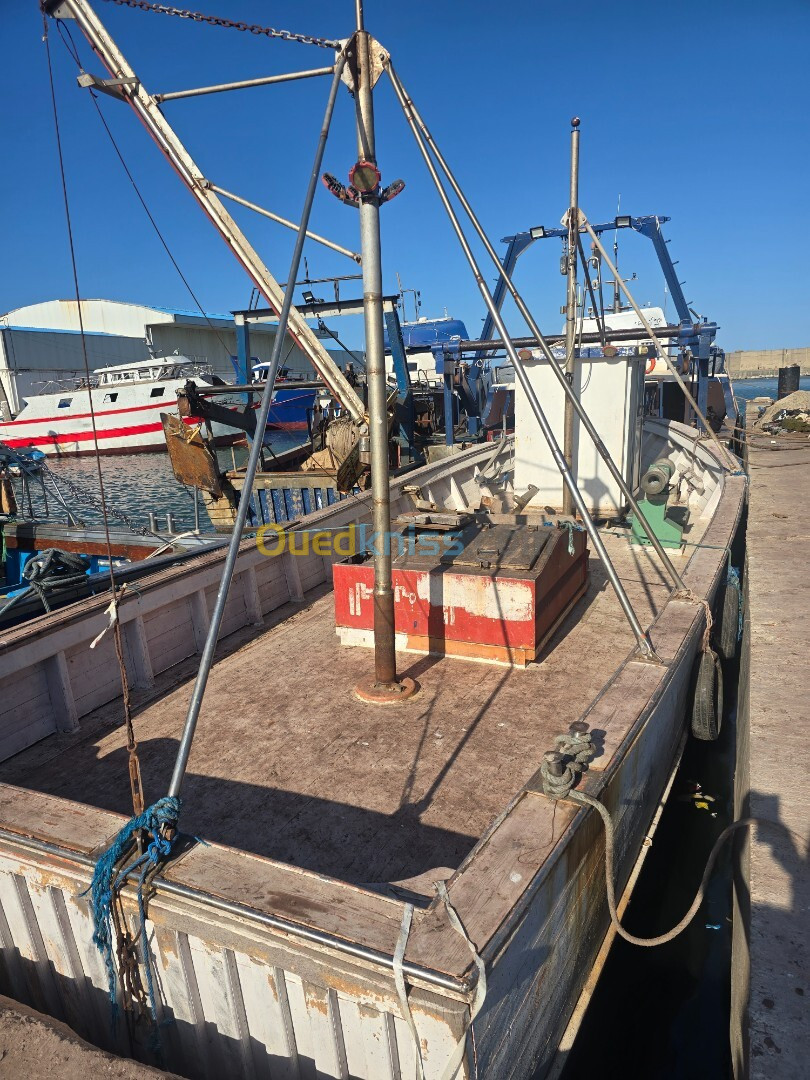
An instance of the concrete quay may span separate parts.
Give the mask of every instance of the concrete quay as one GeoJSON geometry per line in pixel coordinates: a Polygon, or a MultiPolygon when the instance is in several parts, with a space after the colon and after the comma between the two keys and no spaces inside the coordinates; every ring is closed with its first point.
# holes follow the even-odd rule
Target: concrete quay
{"type": "MultiPolygon", "coordinates": [[[[735,1080],[805,1080],[810,1063],[810,876],[808,870],[810,716],[807,660],[810,634],[810,441],[753,436],[749,440],[750,497],[747,533],[744,630],[741,662],[735,797],[737,816],[753,816],[771,823],[754,830],[736,847],[741,856],[735,881],[732,970],[731,1039],[735,1080]]],[[[749,405],[748,428],[758,413],[749,405]]]]}

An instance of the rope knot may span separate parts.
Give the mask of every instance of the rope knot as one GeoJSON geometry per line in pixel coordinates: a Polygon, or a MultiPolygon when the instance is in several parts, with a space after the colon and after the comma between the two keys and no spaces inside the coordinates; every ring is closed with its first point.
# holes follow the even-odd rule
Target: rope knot
{"type": "Polygon", "coordinates": [[[575,554],[574,537],[574,531],[584,531],[584,527],[573,521],[565,520],[558,522],[558,526],[562,529],[566,530],[568,534],[568,553],[572,558],[575,554]]]}
{"type": "Polygon", "coordinates": [[[565,798],[577,782],[582,772],[586,771],[595,754],[591,733],[587,731],[587,725],[580,720],[570,725],[568,733],[555,736],[556,750],[546,752],[540,770],[545,795],[555,800],[565,798]]]}
{"type": "MultiPolygon", "coordinates": [[[[104,961],[108,979],[108,985],[114,1020],[117,1014],[117,987],[116,954],[122,961],[129,951],[120,922],[115,916],[115,902],[133,870],[140,870],[137,880],[137,899],[140,918],[140,937],[152,1017],[156,1020],[156,1004],[149,957],[145,922],[146,916],[143,888],[147,875],[170,855],[176,836],[181,804],[179,797],[166,796],[130,820],[119,832],[97,862],[90,887],[94,929],[93,940],[104,961]],[[144,852],[136,857],[130,864],[119,870],[117,865],[130,853],[136,834],[147,832],[151,838],[144,852]]],[[[122,982],[129,986],[132,980],[122,973],[122,982]]]]}

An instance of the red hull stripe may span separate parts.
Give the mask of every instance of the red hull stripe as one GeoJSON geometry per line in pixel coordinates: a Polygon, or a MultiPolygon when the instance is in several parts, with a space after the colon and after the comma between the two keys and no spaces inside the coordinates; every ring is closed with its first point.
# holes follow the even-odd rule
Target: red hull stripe
{"type": "MultiPolygon", "coordinates": [[[[89,431],[59,434],[51,434],[26,438],[4,440],[8,446],[15,448],[25,446],[52,445],[88,441],[94,439],[94,431],[89,431]]],[[[155,423],[117,428],[99,429],[97,433],[99,440],[117,438],[123,438],[162,430],[162,423],[155,423]]]]}
{"type": "MultiPolygon", "coordinates": [[[[54,416],[10,421],[0,425],[0,432],[4,429],[27,424],[39,424],[70,421],[89,418],[93,416],[90,412],[75,414],[67,412],[54,416]]],[[[177,404],[176,399],[167,401],[162,399],[156,400],[153,404],[108,410],[97,409],[94,414],[97,420],[102,417],[137,412],[147,410],[164,409],[177,404]]]]}

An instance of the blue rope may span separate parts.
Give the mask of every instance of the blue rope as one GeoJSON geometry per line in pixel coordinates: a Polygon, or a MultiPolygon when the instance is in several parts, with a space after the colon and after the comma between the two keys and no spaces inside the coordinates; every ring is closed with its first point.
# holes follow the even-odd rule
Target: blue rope
{"type": "Polygon", "coordinates": [[[568,530],[568,554],[573,557],[575,553],[573,538],[574,531],[584,531],[584,526],[580,525],[577,523],[569,521],[559,522],[559,527],[568,530]]]}
{"type": "Polygon", "coordinates": [[[112,915],[113,899],[136,869],[141,868],[137,885],[137,894],[142,952],[152,1018],[157,1022],[157,1008],[147,940],[145,904],[143,898],[143,886],[148,872],[170,854],[177,833],[176,828],[181,806],[179,797],[166,796],[137,816],[132,818],[121,830],[97,862],[90,888],[94,927],[93,940],[103,958],[107,974],[110,999],[114,1023],[118,1012],[116,989],[117,977],[113,944],[114,930],[112,915]],[[152,838],[145,851],[135,861],[115,875],[116,866],[130,848],[134,836],[141,830],[148,832],[152,838]],[[164,837],[164,827],[172,829],[172,840],[164,837]]]}

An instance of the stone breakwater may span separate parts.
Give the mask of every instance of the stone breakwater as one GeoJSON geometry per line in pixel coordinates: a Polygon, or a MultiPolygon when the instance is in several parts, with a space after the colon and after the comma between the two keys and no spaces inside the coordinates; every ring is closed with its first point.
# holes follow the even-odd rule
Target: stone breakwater
{"type": "Polygon", "coordinates": [[[776,377],[780,368],[797,364],[801,366],[801,375],[810,375],[810,346],[804,348],[735,351],[726,353],[726,369],[730,376],[735,379],[776,377]]]}

